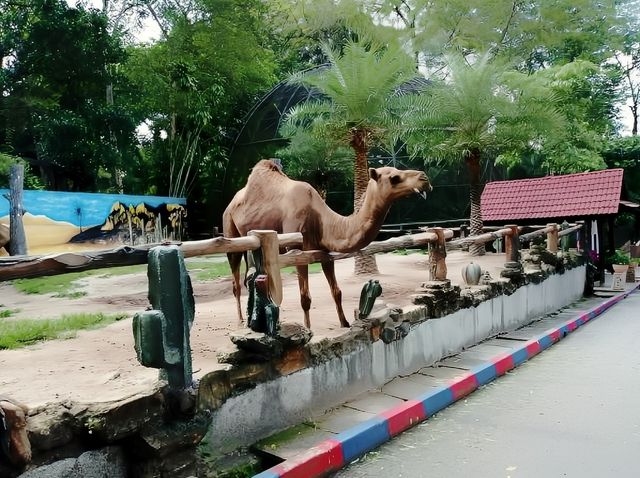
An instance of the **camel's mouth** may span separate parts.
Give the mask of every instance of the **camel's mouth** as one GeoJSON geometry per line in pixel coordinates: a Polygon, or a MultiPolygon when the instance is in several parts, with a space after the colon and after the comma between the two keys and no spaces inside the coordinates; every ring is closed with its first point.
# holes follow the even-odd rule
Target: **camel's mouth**
{"type": "Polygon", "coordinates": [[[427,176],[423,173],[419,179],[423,182],[420,188],[417,187],[413,189],[413,191],[424,199],[426,199],[426,195],[427,191],[432,192],[433,188],[427,176]]]}
{"type": "Polygon", "coordinates": [[[416,194],[420,196],[424,199],[426,200],[426,192],[425,190],[421,190],[417,188],[414,188],[413,190],[416,194]]]}

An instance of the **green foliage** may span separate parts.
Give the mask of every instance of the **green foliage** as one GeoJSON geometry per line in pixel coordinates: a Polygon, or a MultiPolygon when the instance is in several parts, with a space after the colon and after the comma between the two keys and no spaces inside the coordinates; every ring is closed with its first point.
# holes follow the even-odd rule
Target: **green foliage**
{"type": "Polygon", "coordinates": [[[97,314],[75,314],[71,315],[65,315],[58,319],[19,320],[15,319],[9,320],[0,320],[0,349],[13,349],[22,347],[46,340],[51,340],[59,338],[72,338],[78,330],[90,329],[102,326],[127,318],[127,316],[122,314],[113,315],[97,314]]]}
{"type": "Polygon", "coordinates": [[[310,132],[300,128],[292,128],[292,132],[285,127],[282,131],[283,137],[291,139],[288,146],[276,152],[275,156],[282,160],[283,168],[287,175],[295,179],[308,182],[326,199],[326,192],[331,189],[339,189],[344,188],[351,183],[353,176],[353,152],[343,146],[338,146],[322,138],[313,136],[310,132]]]}
{"type": "Polygon", "coordinates": [[[450,55],[446,56],[449,75],[447,81],[436,82],[419,97],[406,97],[406,111],[399,124],[400,132],[404,128],[408,134],[408,144],[413,151],[427,158],[457,161],[467,158],[473,151],[478,151],[486,157],[499,156],[502,162],[514,162],[520,157],[520,153],[543,145],[549,137],[560,136],[563,128],[563,119],[555,107],[556,99],[549,87],[548,81],[536,75],[523,75],[492,59],[489,54],[485,54],[470,66],[461,55],[450,55]]]}
{"type": "Polygon", "coordinates": [[[299,73],[292,76],[290,82],[303,83],[320,91],[327,96],[326,100],[312,101],[298,105],[289,111],[287,121],[290,125],[307,127],[315,135],[332,140],[339,144],[349,144],[353,128],[369,131],[371,141],[380,140],[385,133],[391,111],[398,95],[394,94],[400,85],[416,77],[415,65],[411,57],[407,55],[397,43],[383,46],[371,41],[348,41],[341,52],[334,49],[328,44],[324,44],[323,50],[330,63],[330,68],[299,73]]]}
{"type": "Polygon", "coordinates": [[[10,317],[20,311],[18,310],[20,309],[6,309],[2,308],[5,306],[0,305],[0,319],[6,318],[10,317]]]}
{"type": "Polygon", "coordinates": [[[629,254],[625,252],[620,249],[616,249],[612,255],[607,258],[607,262],[610,264],[615,264],[626,265],[630,264],[630,258],[629,254]]]}
{"type": "Polygon", "coordinates": [[[119,75],[115,66],[125,58],[120,39],[108,32],[106,18],[99,12],[79,6],[72,8],[63,0],[35,0],[26,5],[9,2],[0,17],[0,29],[8,33],[0,37],[0,51],[11,52],[11,61],[3,63],[0,108],[0,149],[38,164],[48,173],[49,189],[94,190],[100,187],[95,173],[101,168],[111,171],[123,162],[123,157],[132,153],[135,142],[134,127],[137,122],[125,105],[119,102],[108,104],[106,91],[111,86],[118,101],[119,75]]]}
{"type": "Polygon", "coordinates": [[[33,190],[38,189],[43,189],[44,187],[40,178],[33,173],[31,167],[20,158],[1,153],[0,154],[0,188],[9,188],[10,167],[16,163],[22,163],[24,167],[24,188],[33,190]]]}
{"type": "Polygon", "coordinates": [[[184,196],[195,190],[203,194],[207,188],[219,189],[227,158],[227,150],[232,132],[257,95],[275,82],[276,59],[269,46],[269,34],[263,22],[265,4],[256,0],[201,0],[197,5],[197,14],[189,15],[173,11],[170,30],[162,40],[150,46],[133,48],[124,70],[135,91],[139,92],[137,107],[147,119],[152,135],[143,145],[144,170],[150,175],[149,187],[154,186],[155,193],[184,196]]]}

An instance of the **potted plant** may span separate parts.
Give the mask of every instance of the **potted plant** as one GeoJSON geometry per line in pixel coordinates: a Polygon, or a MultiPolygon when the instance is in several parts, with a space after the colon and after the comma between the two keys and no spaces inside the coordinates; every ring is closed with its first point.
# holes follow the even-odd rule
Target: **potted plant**
{"type": "Polygon", "coordinates": [[[629,269],[630,259],[629,255],[620,249],[616,249],[613,255],[610,256],[608,261],[612,266],[615,273],[625,273],[629,269]]]}

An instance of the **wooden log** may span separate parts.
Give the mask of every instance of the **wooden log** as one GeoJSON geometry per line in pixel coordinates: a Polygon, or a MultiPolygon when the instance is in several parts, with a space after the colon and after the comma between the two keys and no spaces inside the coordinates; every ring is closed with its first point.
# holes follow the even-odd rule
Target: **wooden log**
{"type": "Polygon", "coordinates": [[[520,258],[519,248],[520,250],[519,231],[517,225],[506,225],[504,229],[510,229],[510,233],[506,234],[507,238],[505,242],[505,249],[506,261],[517,262],[520,258]]]}
{"type": "Polygon", "coordinates": [[[507,236],[512,233],[512,229],[508,228],[503,228],[495,231],[482,234],[452,241],[448,244],[454,245],[471,244],[481,244],[492,241],[501,237],[507,236]]]}
{"type": "MultiPolygon", "coordinates": [[[[113,249],[80,253],[68,253],[40,256],[24,256],[0,258],[0,282],[9,280],[62,274],[70,272],[78,272],[86,270],[141,264],[147,263],[148,250],[159,245],[169,245],[169,242],[160,244],[150,244],[133,247],[125,246],[113,249]]],[[[232,238],[220,237],[208,240],[196,241],[189,241],[177,244],[183,252],[185,257],[190,257],[209,254],[232,252],[243,252],[256,249],[261,246],[258,237],[248,237],[232,238]]],[[[302,233],[290,233],[278,235],[281,247],[298,245],[302,243],[302,233]]]]}
{"type": "Polygon", "coordinates": [[[583,228],[583,224],[577,224],[577,225],[558,231],[558,236],[561,237],[570,234],[583,228]]]}
{"type": "Polygon", "coordinates": [[[262,263],[264,271],[267,276],[268,286],[268,294],[272,301],[279,306],[282,302],[283,297],[282,284],[279,262],[279,246],[277,233],[275,231],[261,230],[253,230],[248,233],[250,237],[255,237],[259,239],[262,253],[262,263]]]}
{"type": "Polygon", "coordinates": [[[555,223],[551,223],[547,225],[548,232],[547,233],[546,246],[548,251],[554,253],[558,252],[558,225],[555,223]]]}
{"type": "Polygon", "coordinates": [[[24,169],[24,164],[15,164],[10,167],[10,190],[9,194],[10,212],[10,230],[9,253],[12,256],[23,256],[27,254],[26,239],[22,218],[24,214],[23,199],[24,169]]]}
{"type": "Polygon", "coordinates": [[[528,242],[537,237],[543,236],[549,233],[552,229],[551,225],[546,226],[539,229],[519,236],[520,243],[528,242]]]}
{"type": "MultiPolygon", "coordinates": [[[[392,238],[384,241],[373,242],[368,246],[359,251],[347,253],[339,253],[316,250],[307,251],[293,250],[279,256],[280,267],[284,267],[330,261],[335,261],[353,257],[359,253],[367,255],[375,254],[381,252],[386,252],[398,249],[417,247],[426,245],[437,240],[437,235],[431,231],[415,234],[392,238]]],[[[445,239],[450,239],[453,235],[453,231],[449,230],[444,230],[443,232],[445,239]]]]}
{"type": "Polygon", "coordinates": [[[429,229],[429,232],[433,232],[437,236],[430,249],[429,259],[430,281],[443,281],[447,279],[446,254],[446,240],[444,232],[441,227],[429,229]]]}
{"type": "MultiPolygon", "coordinates": [[[[180,244],[180,247],[185,257],[191,257],[218,253],[239,252],[245,252],[249,250],[257,250],[260,246],[260,239],[254,236],[245,236],[237,238],[218,237],[211,239],[196,241],[187,241],[180,244]]],[[[280,247],[294,247],[302,245],[302,234],[298,232],[294,233],[278,234],[278,239],[280,247]]]]}

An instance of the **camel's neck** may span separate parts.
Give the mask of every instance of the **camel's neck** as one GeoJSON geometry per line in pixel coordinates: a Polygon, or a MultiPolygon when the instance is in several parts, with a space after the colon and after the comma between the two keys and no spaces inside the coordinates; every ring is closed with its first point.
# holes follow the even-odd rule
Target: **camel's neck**
{"type": "Polygon", "coordinates": [[[329,217],[325,217],[322,224],[322,246],[328,250],[338,252],[353,252],[366,246],[376,237],[390,207],[390,203],[382,201],[376,191],[377,183],[371,179],[366,192],[363,203],[358,212],[345,217],[333,212],[329,217]]]}

